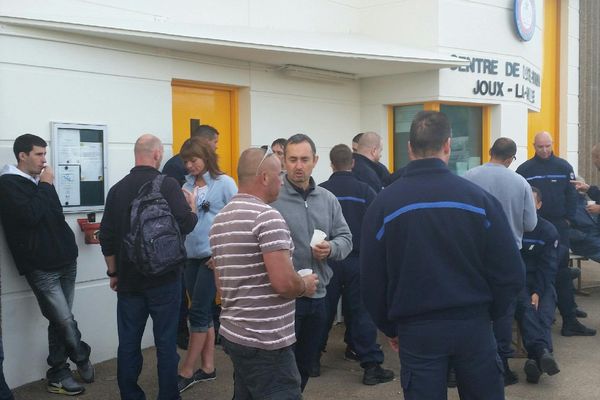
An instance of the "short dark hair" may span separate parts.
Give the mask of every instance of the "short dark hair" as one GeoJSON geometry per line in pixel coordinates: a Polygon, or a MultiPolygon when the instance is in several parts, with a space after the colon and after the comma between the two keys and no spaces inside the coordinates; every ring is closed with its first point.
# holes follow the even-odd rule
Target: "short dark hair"
{"type": "Polygon", "coordinates": [[[276,145],[278,145],[282,147],[282,149],[284,149],[287,142],[288,141],[284,138],[278,138],[273,141],[271,145],[271,149],[276,145]]]}
{"type": "Polygon", "coordinates": [[[335,169],[339,171],[348,170],[352,168],[353,154],[351,149],[347,145],[343,144],[338,144],[333,147],[330,152],[329,155],[331,163],[335,169]]]}
{"type": "Polygon", "coordinates": [[[365,132],[362,132],[358,134],[353,137],[352,141],[353,143],[357,143],[357,145],[361,137],[364,133],[365,132]]]}
{"type": "Polygon", "coordinates": [[[23,134],[15,139],[13,146],[13,151],[18,163],[19,159],[19,155],[21,152],[28,153],[32,152],[33,146],[43,147],[47,147],[47,142],[40,137],[32,134],[23,134]]]}
{"type": "Polygon", "coordinates": [[[287,146],[291,144],[298,144],[304,142],[308,142],[314,155],[316,155],[316,148],[315,144],[312,139],[308,136],[304,134],[300,133],[292,135],[289,139],[288,137],[286,144],[284,148],[284,154],[287,150],[287,146]]]}
{"type": "Polygon", "coordinates": [[[194,137],[200,137],[209,140],[214,140],[219,134],[216,128],[213,127],[209,125],[198,125],[193,131],[191,135],[192,139],[194,137]]]}
{"type": "Polygon", "coordinates": [[[516,143],[511,139],[503,137],[497,139],[494,143],[490,149],[490,156],[498,159],[505,160],[514,157],[517,151],[516,143]]]}
{"type": "Polygon", "coordinates": [[[416,115],[411,124],[409,140],[410,140],[410,146],[414,154],[421,156],[427,156],[432,155],[440,151],[448,139],[451,135],[451,130],[449,121],[445,114],[435,111],[421,111],[416,115]]]}
{"type": "Polygon", "coordinates": [[[531,186],[531,189],[534,194],[536,194],[537,198],[537,201],[540,202],[542,201],[542,194],[541,190],[534,186],[531,186]]]}

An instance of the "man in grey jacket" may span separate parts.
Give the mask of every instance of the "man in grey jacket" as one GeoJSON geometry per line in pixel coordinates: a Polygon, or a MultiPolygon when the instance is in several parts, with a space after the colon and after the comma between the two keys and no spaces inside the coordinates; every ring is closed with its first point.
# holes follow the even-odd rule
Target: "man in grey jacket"
{"type": "Polygon", "coordinates": [[[296,300],[295,328],[297,341],[295,351],[296,360],[301,377],[301,387],[303,391],[308,381],[310,367],[318,361],[322,332],[326,327],[326,316],[325,301],[326,287],[334,273],[327,263],[327,259],[338,260],[345,259],[352,249],[352,235],[342,213],[341,207],[335,196],[327,190],[316,185],[311,175],[318,160],[315,143],[305,134],[296,134],[289,138],[285,147],[285,160],[287,175],[277,201],[272,204],[282,215],[290,228],[295,249],[293,255],[293,264],[296,270],[311,269],[318,277],[319,283],[315,294],[311,297],[303,297],[296,300]],[[316,228],[327,235],[325,239],[311,245],[311,239],[316,228]]]}
{"type": "MultiPolygon", "coordinates": [[[[498,199],[507,218],[517,245],[521,250],[523,233],[532,231],[537,223],[537,215],[530,185],[522,176],[508,168],[515,159],[517,149],[515,141],[502,137],[495,141],[490,150],[490,162],[467,171],[464,177],[481,187],[498,199]]],[[[494,321],[494,332],[498,347],[498,352],[504,366],[504,380],[506,386],[518,382],[518,377],[509,367],[507,359],[513,357],[512,340],[512,322],[515,315],[516,299],[505,316],[494,321]]],[[[525,312],[534,313],[533,306],[537,311],[537,305],[524,304],[525,312]]],[[[530,319],[535,322],[535,317],[530,319]]]]}

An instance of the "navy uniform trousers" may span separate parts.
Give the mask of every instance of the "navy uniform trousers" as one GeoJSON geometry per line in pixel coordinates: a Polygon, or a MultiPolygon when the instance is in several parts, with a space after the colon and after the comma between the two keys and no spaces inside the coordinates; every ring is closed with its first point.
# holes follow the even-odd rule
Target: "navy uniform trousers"
{"type": "Polygon", "coordinates": [[[424,320],[401,323],[398,328],[399,353],[401,368],[401,382],[405,400],[438,400],[447,398],[447,377],[448,367],[451,362],[456,372],[457,386],[461,400],[504,400],[503,367],[497,353],[491,322],[488,316],[478,315],[468,319],[456,320],[424,320]]]}

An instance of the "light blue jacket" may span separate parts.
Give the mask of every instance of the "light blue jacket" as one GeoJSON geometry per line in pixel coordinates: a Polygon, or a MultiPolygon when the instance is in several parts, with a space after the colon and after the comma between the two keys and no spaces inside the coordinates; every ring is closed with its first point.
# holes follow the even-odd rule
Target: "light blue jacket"
{"type": "MultiPolygon", "coordinates": [[[[197,198],[197,207],[198,221],[193,231],[186,236],[185,245],[188,258],[200,259],[211,256],[208,234],[216,215],[229,201],[237,192],[237,187],[234,180],[229,175],[220,175],[214,180],[208,171],[202,176],[208,187],[204,200],[210,203],[210,207],[208,211],[202,210],[201,205],[202,201],[197,198]]],[[[195,180],[195,177],[191,175],[186,175],[183,188],[193,193],[195,180]]]]}

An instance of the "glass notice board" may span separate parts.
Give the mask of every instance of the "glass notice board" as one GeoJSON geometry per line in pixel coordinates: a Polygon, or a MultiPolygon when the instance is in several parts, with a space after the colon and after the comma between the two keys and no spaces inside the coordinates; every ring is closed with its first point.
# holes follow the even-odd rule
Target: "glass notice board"
{"type": "Polygon", "coordinates": [[[107,152],[106,139],[107,129],[106,125],[99,125],[64,123],[53,122],[51,140],[52,164],[55,175],[55,186],[65,213],[76,213],[102,211],[104,207],[107,190],[107,152]]]}

